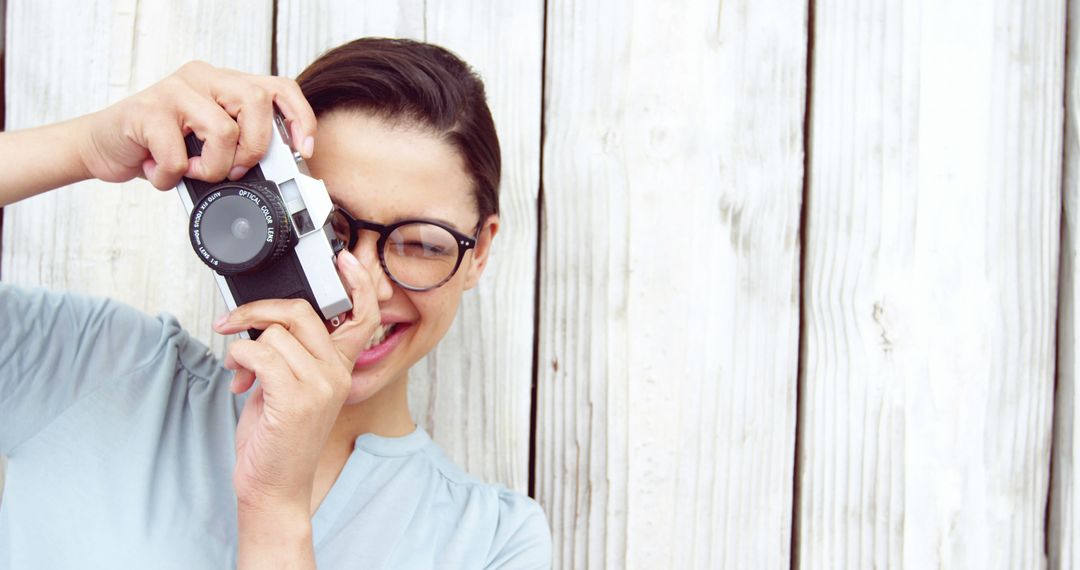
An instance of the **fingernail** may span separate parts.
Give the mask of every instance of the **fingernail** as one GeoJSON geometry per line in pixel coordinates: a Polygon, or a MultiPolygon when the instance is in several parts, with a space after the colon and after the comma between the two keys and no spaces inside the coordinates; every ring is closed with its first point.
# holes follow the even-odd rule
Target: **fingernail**
{"type": "Polygon", "coordinates": [[[310,136],[305,138],[303,144],[302,153],[305,158],[311,158],[313,154],[314,146],[314,138],[310,136]]]}
{"type": "Polygon", "coordinates": [[[344,248],[339,255],[342,257],[344,264],[351,268],[355,268],[360,266],[359,262],[351,252],[344,248]]]}
{"type": "Polygon", "coordinates": [[[242,166],[234,166],[229,173],[229,179],[234,181],[239,179],[243,177],[247,173],[248,169],[242,166]]]}
{"type": "Polygon", "coordinates": [[[219,328],[224,325],[227,321],[231,313],[227,313],[223,314],[216,319],[213,324],[213,328],[219,328]]]}

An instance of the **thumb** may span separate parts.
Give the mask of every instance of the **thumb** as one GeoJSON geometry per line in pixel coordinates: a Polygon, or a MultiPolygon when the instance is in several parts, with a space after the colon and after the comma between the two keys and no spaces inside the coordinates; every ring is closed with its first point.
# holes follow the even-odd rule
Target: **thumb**
{"type": "Polygon", "coordinates": [[[343,250],[338,254],[337,261],[339,272],[349,293],[353,305],[351,317],[341,326],[332,334],[339,351],[351,363],[358,357],[363,348],[371,338],[380,322],[379,308],[369,272],[349,250],[343,250]]]}

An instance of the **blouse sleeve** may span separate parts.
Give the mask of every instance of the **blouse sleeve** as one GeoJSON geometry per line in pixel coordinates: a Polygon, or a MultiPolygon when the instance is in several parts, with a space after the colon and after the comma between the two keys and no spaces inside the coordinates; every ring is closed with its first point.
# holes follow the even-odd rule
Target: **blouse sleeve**
{"type": "Polygon", "coordinates": [[[7,454],[21,443],[32,437],[75,403],[114,378],[136,371],[155,356],[162,346],[161,339],[170,329],[163,321],[146,315],[129,306],[113,301],[35,289],[31,290],[0,284],[0,322],[4,328],[0,336],[0,454],[7,454]]]}
{"type": "Polygon", "coordinates": [[[537,502],[527,496],[505,490],[501,493],[499,522],[492,548],[492,555],[485,569],[549,569],[552,565],[552,547],[551,534],[545,514],[537,502]]]}

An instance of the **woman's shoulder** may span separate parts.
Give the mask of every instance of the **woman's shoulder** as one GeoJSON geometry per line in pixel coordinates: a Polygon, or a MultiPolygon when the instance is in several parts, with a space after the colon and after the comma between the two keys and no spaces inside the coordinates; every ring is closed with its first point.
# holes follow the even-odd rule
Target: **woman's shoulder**
{"type": "Polygon", "coordinates": [[[422,455],[442,481],[448,502],[453,504],[461,519],[484,519],[492,540],[485,567],[530,568],[548,568],[551,562],[551,531],[546,515],[538,502],[521,491],[509,488],[502,484],[486,482],[472,475],[450,460],[436,442],[432,441],[422,449],[422,455]]]}
{"type": "Polygon", "coordinates": [[[533,524],[540,522],[547,531],[546,517],[538,502],[524,493],[507,487],[501,483],[489,483],[472,475],[450,460],[434,442],[425,452],[433,467],[448,484],[458,488],[457,493],[463,500],[482,501],[490,508],[498,510],[500,525],[507,524],[515,526],[519,523],[533,524]]]}
{"type": "Polygon", "coordinates": [[[179,349],[182,357],[200,364],[206,349],[186,332],[174,316],[164,313],[152,316],[125,302],[106,297],[0,283],[0,315],[13,333],[2,348],[22,355],[37,354],[39,358],[23,360],[41,363],[46,353],[81,370],[107,370],[116,375],[147,366],[160,359],[164,353],[179,349]]]}
{"type": "MultiPolygon", "coordinates": [[[[79,416],[68,411],[83,405],[99,406],[126,405],[136,400],[136,393],[149,398],[152,394],[184,389],[199,378],[211,378],[215,370],[204,346],[185,333],[175,318],[167,315],[152,317],[127,304],[113,299],[2,284],[0,288],[0,318],[5,324],[7,334],[0,335],[0,393],[10,397],[0,397],[0,452],[9,451],[27,442],[60,418],[79,416]]],[[[188,400],[164,398],[163,402],[184,402],[188,400]]]]}
{"type": "MultiPolygon", "coordinates": [[[[167,315],[152,317],[126,303],[112,298],[65,291],[57,291],[39,287],[29,287],[0,283],[0,310],[9,315],[15,321],[28,324],[43,321],[79,322],[91,326],[123,327],[134,329],[148,327],[154,330],[172,327],[179,328],[174,318],[167,315]]],[[[52,333],[78,332],[57,330],[52,333]]]]}
{"type": "Polygon", "coordinates": [[[492,545],[491,554],[487,567],[526,568],[547,568],[551,567],[552,543],[550,527],[543,509],[534,499],[516,491],[500,488],[498,492],[499,500],[499,521],[492,545]]]}

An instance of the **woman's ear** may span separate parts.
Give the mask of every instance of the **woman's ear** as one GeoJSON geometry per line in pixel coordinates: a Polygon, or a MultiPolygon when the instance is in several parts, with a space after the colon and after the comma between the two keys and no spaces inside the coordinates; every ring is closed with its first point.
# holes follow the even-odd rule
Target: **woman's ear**
{"type": "Polygon", "coordinates": [[[499,229],[499,218],[498,214],[491,214],[483,223],[479,232],[476,245],[471,251],[472,255],[466,260],[467,265],[466,270],[465,289],[470,289],[476,286],[486,266],[489,256],[492,242],[499,229]]]}

